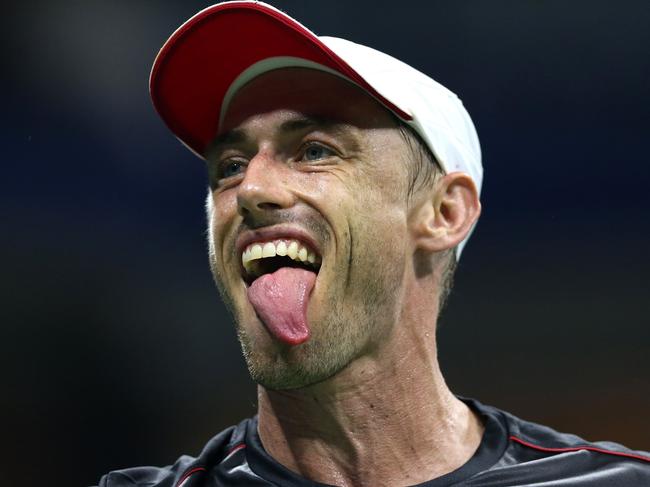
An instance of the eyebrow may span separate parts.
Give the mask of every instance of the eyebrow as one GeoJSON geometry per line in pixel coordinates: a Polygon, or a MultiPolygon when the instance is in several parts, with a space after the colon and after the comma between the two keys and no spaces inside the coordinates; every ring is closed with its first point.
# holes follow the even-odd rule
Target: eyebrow
{"type": "MultiPolygon", "coordinates": [[[[338,133],[343,131],[343,127],[351,127],[343,122],[333,119],[315,116],[304,116],[292,119],[283,122],[278,129],[281,134],[285,134],[303,131],[312,128],[318,128],[338,133]]],[[[246,131],[242,129],[234,129],[223,133],[215,137],[206,150],[206,159],[214,155],[228,146],[245,143],[248,139],[248,135],[246,131]]]]}
{"type": "Polygon", "coordinates": [[[343,125],[342,123],[334,120],[320,117],[301,117],[294,119],[285,121],[280,126],[280,131],[284,133],[291,132],[300,131],[305,129],[314,127],[331,128],[339,125],[343,125]]]}
{"type": "Polygon", "coordinates": [[[218,135],[211,141],[206,149],[205,154],[207,158],[219,151],[224,146],[239,144],[245,142],[247,138],[245,131],[241,129],[235,129],[218,135]]]}

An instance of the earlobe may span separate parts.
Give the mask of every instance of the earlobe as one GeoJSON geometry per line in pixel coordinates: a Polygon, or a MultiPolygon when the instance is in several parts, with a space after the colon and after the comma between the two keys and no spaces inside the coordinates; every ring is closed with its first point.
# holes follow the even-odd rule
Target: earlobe
{"type": "Polygon", "coordinates": [[[466,173],[455,172],[446,175],[439,179],[414,212],[412,223],[413,234],[417,248],[431,252],[437,252],[455,247],[467,236],[480,214],[481,208],[477,189],[472,179],[466,173]]]}

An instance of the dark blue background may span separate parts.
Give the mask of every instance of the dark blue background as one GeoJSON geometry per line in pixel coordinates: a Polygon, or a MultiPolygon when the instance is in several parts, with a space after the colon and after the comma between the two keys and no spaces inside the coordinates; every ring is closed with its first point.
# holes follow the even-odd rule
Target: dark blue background
{"type": "MultiPolygon", "coordinates": [[[[203,204],[207,186],[203,165],[168,132],[152,109],[148,95],[148,74],[157,50],[179,24],[209,3],[193,1],[40,1],[7,5],[3,14],[2,125],[3,157],[0,202],[2,272],[0,353],[3,359],[0,411],[3,419],[1,485],[88,485],[108,470],[138,464],[169,464],[181,453],[196,453],[215,432],[255,411],[255,391],[247,376],[230,322],[219,300],[207,266],[203,204]]],[[[460,95],[476,124],[484,152],[483,216],[461,260],[449,308],[444,313],[439,339],[443,369],[453,390],[593,440],[606,438],[649,450],[649,250],[650,8],[645,0],[597,1],[592,0],[430,1],[280,1],[274,3],[320,34],[340,36],[383,50],[427,73],[460,95]]]]}

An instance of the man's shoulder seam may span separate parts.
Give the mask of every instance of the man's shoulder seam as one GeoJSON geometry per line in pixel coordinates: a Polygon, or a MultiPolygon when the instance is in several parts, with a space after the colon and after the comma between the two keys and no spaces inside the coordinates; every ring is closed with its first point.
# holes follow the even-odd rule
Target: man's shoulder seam
{"type": "Polygon", "coordinates": [[[527,441],[514,435],[510,435],[508,439],[526,447],[549,453],[564,453],[585,450],[589,451],[632,459],[644,462],[650,463],[650,456],[646,456],[630,452],[625,452],[607,449],[587,444],[580,444],[572,446],[560,447],[547,447],[527,441]]]}

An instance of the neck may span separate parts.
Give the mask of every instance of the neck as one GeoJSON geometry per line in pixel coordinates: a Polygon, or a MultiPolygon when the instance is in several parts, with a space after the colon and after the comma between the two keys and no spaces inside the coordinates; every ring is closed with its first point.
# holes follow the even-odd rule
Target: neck
{"type": "Polygon", "coordinates": [[[269,454],[286,467],[302,476],[318,482],[343,486],[384,486],[413,485],[441,476],[458,468],[470,459],[481,441],[483,426],[473,413],[449,391],[439,370],[434,338],[423,340],[422,335],[410,337],[403,335],[380,353],[358,359],[335,376],[321,383],[297,390],[271,391],[259,386],[259,432],[262,443],[269,454]],[[395,348],[395,343],[405,344],[401,349],[395,348]]]}

